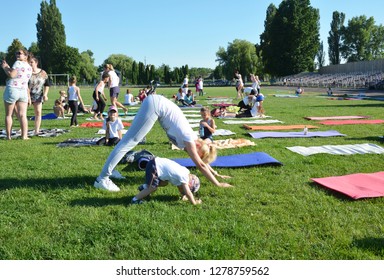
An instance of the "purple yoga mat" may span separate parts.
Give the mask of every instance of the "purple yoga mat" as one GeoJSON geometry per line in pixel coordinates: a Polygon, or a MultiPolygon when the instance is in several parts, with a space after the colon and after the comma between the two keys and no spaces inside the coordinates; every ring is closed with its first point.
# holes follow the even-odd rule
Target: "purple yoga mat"
{"type": "Polygon", "coordinates": [[[308,131],[305,135],[303,131],[299,132],[255,132],[249,133],[252,137],[257,139],[262,138],[301,138],[320,137],[324,137],[343,136],[347,136],[344,134],[342,134],[337,131],[333,130],[328,130],[330,131],[308,131]]]}

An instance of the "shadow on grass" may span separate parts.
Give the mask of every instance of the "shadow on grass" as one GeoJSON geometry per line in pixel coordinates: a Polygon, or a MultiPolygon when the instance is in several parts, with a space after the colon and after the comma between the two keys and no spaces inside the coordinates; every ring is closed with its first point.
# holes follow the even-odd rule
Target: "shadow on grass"
{"type": "Polygon", "coordinates": [[[384,252],[384,238],[377,238],[369,237],[367,238],[357,239],[352,242],[352,245],[355,247],[361,248],[361,249],[369,251],[381,257],[383,256],[384,252]]]}
{"type": "Polygon", "coordinates": [[[312,188],[320,190],[324,192],[328,195],[333,196],[337,198],[342,201],[356,201],[348,196],[334,190],[330,189],[327,188],[321,185],[314,182],[309,182],[311,183],[308,183],[312,188]]]}
{"type": "Polygon", "coordinates": [[[80,177],[63,177],[47,178],[29,179],[7,178],[1,179],[0,191],[5,189],[22,188],[32,188],[42,190],[72,189],[77,189],[86,188],[86,185],[93,185],[95,178],[94,176],[85,176],[80,177]]]}
{"type": "MultiPolygon", "coordinates": [[[[128,196],[124,197],[118,197],[114,198],[110,197],[99,197],[79,199],[73,200],[70,204],[70,206],[80,206],[95,207],[114,206],[118,205],[133,206],[137,206],[130,203],[133,197],[134,196],[128,196]]],[[[153,194],[150,198],[146,198],[144,204],[145,204],[151,201],[166,202],[175,202],[179,200],[179,196],[159,195],[153,194]]]]}
{"type": "Polygon", "coordinates": [[[380,136],[374,136],[376,137],[369,136],[371,137],[367,137],[351,138],[346,138],[344,139],[348,141],[353,140],[359,140],[374,141],[383,142],[383,138],[378,137],[380,136]]]}

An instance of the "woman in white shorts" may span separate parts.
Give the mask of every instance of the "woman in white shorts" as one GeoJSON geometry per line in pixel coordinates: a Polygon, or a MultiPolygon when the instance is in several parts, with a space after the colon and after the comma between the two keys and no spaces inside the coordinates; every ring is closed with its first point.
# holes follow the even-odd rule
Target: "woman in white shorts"
{"type": "Polygon", "coordinates": [[[226,176],[221,176],[207,164],[211,162],[216,158],[216,150],[199,139],[181,110],[176,104],[163,96],[154,94],[150,94],[144,101],[127,132],[108,157],[100,174],[93,185],[97,188],[113,191],[118,191],[120,190],[109,178],[117,165],[127,152],[133,149],[149,132],[158,119],[160,124],[166,133],[170,141],[180,149],[185,149],[197,167],[207,179],[217,186],[224,187],[230,187],[231,185],[227,183],[223,183],[218,181],[214,176],[219,176],[226,179],[226,176]]]}
{"type": "Polygon", "coordinates": [[[11,68],[5,60],[2,61],[2,67],[8,78],[6,82],[6,86],[3,97],[5,109],[5,116],[6,138],[7,140],[11,140],[11,135],[13,120],[12,116],[15,109],[16,108],[21,129],[21,137],[24,141],[28,139],[28,132],[27,108],[31,101],[29,97],[28,88],[28,82],[32,74],[32,67],[28,63],[29,54],[26,50],[20,49],[15,54],[17,59],[11,68]]]}

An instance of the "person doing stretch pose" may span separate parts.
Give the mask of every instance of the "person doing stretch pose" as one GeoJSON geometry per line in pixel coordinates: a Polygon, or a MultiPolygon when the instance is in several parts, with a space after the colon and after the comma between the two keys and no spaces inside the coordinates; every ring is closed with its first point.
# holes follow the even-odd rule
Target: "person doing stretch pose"
{"type": "Polygon", "coordinates": [[[215,177],[228,178],[227,176],[222,176],[212,169],[208,163],[212,162],[216,156],[216,150],[199,139],[191,127],[188,121],[179,107],[171,101],[160,95],[150,94],[144,101],[132,123],[129,129],[108,157],[100,174],[94,183],[96,188],[112,191],[118,191],[120,190],[109,178],[117,165],[127,152],[133,149],[149,132],[158,119],[160,124],[166,133],[170,141],[180,149],[184,148],[197,167],[207,179],[217,186],[224,187],[231,187],[231,184],[219,182],[215,177]]]}

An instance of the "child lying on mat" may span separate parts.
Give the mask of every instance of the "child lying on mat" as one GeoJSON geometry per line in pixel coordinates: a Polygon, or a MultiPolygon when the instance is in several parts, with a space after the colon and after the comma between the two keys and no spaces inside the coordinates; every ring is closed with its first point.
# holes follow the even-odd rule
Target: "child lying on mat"
{"type": "Polygon", "coordinates": [[[113,146],[115,145],[121,140],[122,136],[122,131],[124,128],[124,126],[121,120],[118,116],[117,111],[118,111],[116,107],[114,106],[110,106],[108,112],[108,117],[105,119],[103,124],[103,128],[106,132],[106,136],[100,139],[97,143],[97,145],[102,145],[113,146]]]}
{"type": "Polygon", "coordinates": [[[140,192],[132,199],[131,204],[139,204],[144,203],[142,199],[148,196],[152,193],[156,191],[158,187],[166,186],[169,182],[178,187],[178,188],[183,200],[188,200],[194,205],[203,203],[200,199],[195,199],[193,194],[199,190],[200,186],[200,180],[196,175],[190,174],[189,170],[174,161],[165,158],[153,157],[147,162],[145,170],[145,184],[141,185],[138,189],[140,192]]]}

